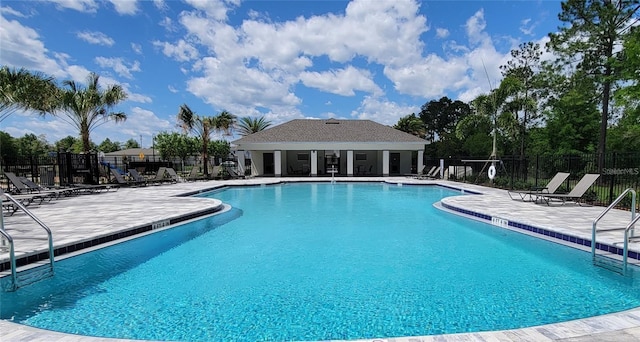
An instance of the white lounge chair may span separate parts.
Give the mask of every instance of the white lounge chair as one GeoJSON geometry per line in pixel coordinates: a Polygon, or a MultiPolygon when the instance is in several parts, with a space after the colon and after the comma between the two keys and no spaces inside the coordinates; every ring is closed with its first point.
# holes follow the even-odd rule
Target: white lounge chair
{"type": "Polygon", "coordinates": [[[441,167],[439,166],[437,167],[432,167],[432,169],[427,173],[423,175],[416,177],[419,179],[435,179],[440,177],[440,173],[441,167]]]}
{"type": "Polygon", "coordinates": [[[581,179],[568,194],[542,194],[537,196],[537,198],[542,199],[548,206],[553,201],[560,201],[563,205],[567,202],[574,202],[580,205],[579,201],[586,192],[595,182],[598,178],[600,174],[585,174],[581,179]]]}
{"type": "Polygon", "coordinates": [[[528,190],[509,190],[508,193],[511,199],[515,200],[519,199],[523,201],[534,201],[540,196],[546,194],[554,194],[557,190],[567,178],[571,174],[562,172],[558,172],[544,187],[534,187],[528,190]]]}

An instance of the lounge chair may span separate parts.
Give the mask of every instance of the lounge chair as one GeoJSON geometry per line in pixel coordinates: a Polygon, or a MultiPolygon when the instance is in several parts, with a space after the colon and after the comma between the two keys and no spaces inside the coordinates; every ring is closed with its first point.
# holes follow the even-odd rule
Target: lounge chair
{"type": "Polygon", "coordinates": [[[174,183],[181,182],[182,180],[182,179],[173,168],[169,167],[166,167],[165,170],[169,175],[169,177],[174,183]]]}
{"type": "MultiPolygon", "coordinates": [[[[235,168],[229,168],[228,171],[231,176],[231,177],[236,178],[242,178],[242,179],[246,178],[244,174],[239,174],[235,168]]],[[[304,175],[304,170],[303,173],[304,175]]]]}
{"type": "Polygon", "coordinates": [[[534,201],[540,196],[544,194],[554,194],[556,190],[560,187],[570,174],[562,172],[558,172],[544,187],[534,187],[528,190],[511,190],[507,192],[510,198],[514,200],[518,200],[518,196],[522,201],[534,201]]]}
{"type": "MultiPolygon", "coordinates": [[[[425,167],[423,164],[423,167],[417,173],[413,174],[408,174],[405,176],[413,178],[417,178],[424,174],[425,174],[426,165],[425,167]]],[[[435,167],[435,166],[431,169],[433,170],[435,167]]],[[[364,172],[363,173],[364,175],[364,172]]]]}
{"type": "Polygon", "coordinates": [[[215,180],[215,178],[219,178],[221,174],[222,169],[221,166],[217,165],[212,165],[211,170],[210,176],[211,175],[215,180]]]}
{"type": "Polygon", "coordinates": [[[67,191],[59,190],[49,190],[41,189],[41,187],[24,177],[18,177],[15,173],[11,172],[4,172],[5,175],[14,189],[9,192],[15,195],[24,195],[37,194],[41,196],[34,196],[40,198],[41,197],[50,200],[54,198],[57,198],[67,193],[67,191]]]}
{"type": "Polygon", "coordinates": [[[28,194],[34,192],[39,192],[31,189],[25,184],[24,184],[16,174],[12,172],[3,172],[8,181],[8,192],[12,194],[28,194]]]}
{"type": "MultiPolygon", "coordinates": [[[[25,207],[28,207],[30,204],[35,203],[39,204],[42,196],[38,194],[27,194],[23,195],[11,195],[11,197],[25,207]]],[[[4,192],[1,192],[0,198],[2,201],[2,210],[9,216],[13,215],[17,211],[20,207],[15,204],[6,197],[4,192]]]]}
{"type": "MultiPolygon", "coordinates": [[[[424,172],[418,176],[425,176],[431,174],[435,173],[434,172],[435,169],[436,171],[436,166],[432,166],[430,170],[427,172],[422,171],[424,172]]],[[[426,169],[426,166],[425,167],[426,169]]]]}
{"type": "Polygon", "coordinates": [[[567,202],[574,202],[580,205],[579,201],[586,192],[595,182],[598,178],[600,174],[585,174],[577,184],[573,188],[569,193],[565,194],[543,194],[537,195],[537,199],[542,199],[548,206],[553,201],[561,201],[563,206],[567,202]]]}
{"type": "Polygon", "coordinates": [[[123,175],[121,175],[118,171],[114,169],[110,169],[111,173],[115,179],[117,184],[122,185],[135,186],[140,185],[144,185],[145,183],[138,181],[129,181],[125,179],[123,175]]]}
{"type": "Polygon", "coordinates": [[[289,165],[289,174],[292,175],[302,175],[304,171],[302,170],[304,169],[299,169],[295,170],[294,171],[293,166],[289,165]]]}
{"type": "Polygon", "coordinates": [[[19,177],[19,180],[26,186],[30,189],[32,193],[49,194],[58,198],[64,196],[70,196],[75,194],[76,188],[46,188],[36,183],[25,177],[19,177]]]}
{"type": "Polygon", "coordinates": [[[130,176],[133,180],[133,182],[136,182],[141,185],[147,185],[147,180],[144,176],[140,175],[136,169],[128,169],[128,171],[130,176]]]}
{"type": "Polygon", "coordinates": [[[435,179],[440,177],[440,173],[441,167],[439,166],[437,167],[432,167],[432,169],[427,173],[423,175],[418,176],[417,179],[435,179]]]}
{"type": "Polygon", "coordinates": [[[85,194],[87,193],[91,194],[95,193],[99,193],[103,191],[108,192],[111,190],[117,191],[120,187],[120,184],[111,183],[106,184],[72,184],[68,185],[74,189],[74,193],[81,193],[85,194]]]}
{"type": "Polygon", "coordinates": [[[161,185],[162,183],[167,182],[171,182],[171,180],[165,177],[166,173],[166,168],[164,167],[159,167],[159,168],[154,177],[147,179],[147,184],[161,185]]]}
{"type": "MultiPolygon", "coordinates": [[[[55,196],[49,193],[31,193],[29,194],[14,194],[10,195],[13,199],[20,203],[22,206],[27,207],[33,204],[38,205],[46,201],[50,202],[55,196]]],[[[14,214],[14,213],[20,208],[6,197],[10,194],[5,194],[0,188],[0,198],[2,201],[2,209],[10,216],[14,214]]]]}
{"type": "Polygon", "coordinates": [[[189,173],[186,177],[186,180],[189,181],[203,180],[207,179],[202,175],[199,175],[198,170],[198,166],[193,166],[189,173]]]}

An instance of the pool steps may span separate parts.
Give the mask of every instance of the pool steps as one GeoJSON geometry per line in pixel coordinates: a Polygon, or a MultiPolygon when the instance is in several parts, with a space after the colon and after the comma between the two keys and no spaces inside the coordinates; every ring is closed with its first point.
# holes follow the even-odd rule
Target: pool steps
{"type": "Polygon", "coordinates": [[[602,258],[607,257],[607,254],[596,252],[596,246],[592,244],[591,251],[594,265],[604,267],[624,275],[627,273],[628,253],[628,248],[629,242],[640,237],[638,236],[634,236],[634,226],[638,219],[635,212],[636,206],[636,194],[635,190],[631,188],[627,188],[606,208],[602,211],[598,217],[594,219],[592,226],[592,241],[597,241],[597,234],[598,230],[597,225],[601,219],[611,211],[619,202],[628,197],[629,193],[632,197],[631,206],[631,219],[628,225],[622,228],[618,227],[606,229],[600,229],[600,231],[623,231],[623,235],[622,262],[620,267],[612,267],[610,263],[606,262],[603,262],[602,258]]]}

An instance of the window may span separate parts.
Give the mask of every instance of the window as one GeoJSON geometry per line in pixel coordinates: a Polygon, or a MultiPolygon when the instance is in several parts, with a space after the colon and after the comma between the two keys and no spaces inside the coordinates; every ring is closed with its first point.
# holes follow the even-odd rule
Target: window
{"type": "Polygon", "coordinates": [[[356,161],[366,161],[367,159],[367,154],[365,153],[356,153],[355,158],[356,161]]]}
{"type": "Polygon", "coordinates": [[[303,153],[298,153],[297,156],[297,160],[300,161],[308,161],[309,159],[309,154],[303,153]]]}

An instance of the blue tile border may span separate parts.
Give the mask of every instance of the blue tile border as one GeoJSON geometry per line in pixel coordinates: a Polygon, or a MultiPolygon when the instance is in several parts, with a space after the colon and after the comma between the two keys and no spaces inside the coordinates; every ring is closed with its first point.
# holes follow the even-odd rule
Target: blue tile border
{"type": "MultiPolygon", "coordinates": [[[[525,230],[531,233],[539,234],[548,237],[579,245],[591,248],[592,243],[591,240],[578,237],[558,232],[509,220],[508,222],[508,226],[513,228],[525,230]]],[[[491,225],[493,217],[488,215],[457,207],[441,202],[442,207],[457,212],[482,219],[488,221],[491,225]]],[[[623,254],[623,248],[597,242],[596,245],[596,249],[622,256],[623,254]]],[[[633,251],[628,251],[628,258],[640,260],[640,253],[633,251]]],[[[497,217],[495,219],[503,219],[497,217]]]]}
{"type": "Polygon", "coordinates": [[[465,193],[465,194],[469,194],[480,195],[483,193],[465,189],[460,187],[456,187],[439,183],[437,185],[441,187],[447,188],[465,193]]]}
{"type": "MultiPolygon", "coordinates": [[[[74,243],[70,243],[54,247],[54,257],[56,257],[84,249],[94,247],[109,242],[133,236],[154,230],[152,223],[135,227],[88,240],[74,243]]],[[[189,213],[176,217],[168,219],[170,225],[204,216],[213,214],[223,209],[224,205],[221,204],[207,209],[189,213]]],[[[21,256],[16,258],[16,266],[19,267],[31,264],[43,260],[49,259],[49,251],[21,256]]],[[[11,269],[10,261],[0,262],[0,273],[11,269]]]]}

